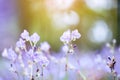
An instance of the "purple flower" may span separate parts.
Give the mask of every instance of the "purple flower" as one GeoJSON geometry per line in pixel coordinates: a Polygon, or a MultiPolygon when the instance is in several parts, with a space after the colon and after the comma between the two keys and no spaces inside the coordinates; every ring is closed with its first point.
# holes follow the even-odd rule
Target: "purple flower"
{"type": "Polygon", "coordinates": [[[35,44],[40,40],[40,36],[36,33],[35,32],[32,36],[31,34],[30,40],[35,44]]]}
{"type": "Polygon", "coordinates": [[[35,61],[36,63],[38,62],[34,60],[37,58],[38,54],[37,53],[32,50],[34,49],[30,49],[27,53],[28,58],[29,56],[30,61],[35,61]]]}
{"type": "Polygon", "coordinates": [[[75,40],[80,38],[81,36],[77,29],[76,29],[72,31],[69,30],[65,31],[61,37],[60,36],[60,40],[66,45],[63,47],[63,51],[66,53],[70,53],[73,54],[74,52],[74,44],[73,46],[72,41],[76,41],[75,40]]]}
{"type": "Polygon", "coordinates": [[[9,57],[14,61],[17,57],[16,53],[15,52],[12,48],[9,48],[8,51],[9,57]]]}
{"type": "Polygon", "coordinates": [[[49,62],[49,61],[45,56],[41,55],[39,57],[39,64],[43,67],[44,67],[48,66],[49,62]]]}
{"type": "Polygon", "coordinates": [[[33,52],[32,48],[30,51],[29,49],[28,56],[31,58],[29,59],[38,64],[40,64],[40,66],[45,67],[49,64],[49,62],[47,58],[48,57],[46,57],[40,52],[33,52]]]}
{"type": "Polygon", "coordinates": [[[29,32],[26,30],[25,29],[23,33],[21,33],[21,38],[25,39],[27,42],[29,39],[29,32]]]}
{"type": "Polygon", "coordinates": [[[31,49],[30,49],[27,54],[28,54],[29,58],[30,56],[30,61],[32,61],[36,63],[40,64],[40,66],[46,67],[49,63],[48,59],[43,55],[42,54],[41,52],[35,52],[31,49]]]}
{"type": "Polygon", "coordinates": [[[15,61],[17,57],[17,55],[12,48],[7,49],[9,50],[5,49],[4,50],[2,54],[2,56],[7,58],[13,61],[15,61]]]}
{"type": "Polygon", "coordinates": [[[3,58],[4,57],[8,57],[7,49],[5,48],[2,53],[3,58]]]}
{"type": "Polygon", "coordinates": [[[71,40],[71,34],[70,30],[67,30],[67,32],[66,30],[60,38],[61,41],[67,43],[69,43],[71,40]]]}
{"type": "Polygon", "coordinates": [[[25,46],[25,41],[24,40],[20,38],[18,42],[17,40],[16,46],[20,48],[24,48],[25,46]]]}
{"type": "Polygon", "coordinates": [[[73,31],[72,30],[71,37],[74,42],[75,40],[80,38],[81,36],[81,34],[79,33],[77,29],[73,31]]]}
{"type": "Polygon", "coordinates": [[[74,52],[74,48],[73,48],[71,44],[71,46],[65,45],[62,47],[63,52],[73,54],[74,52]]]}
{"type": "Polygon", "coordinates": [[[27,54],[29,57],[33,57],[34,53],[32,49],[30,49],[27,53],[27,54]]]}
{"type": "Polygon", "coordinates": [[[45,51],[45,52],[50,50],[50,44],[49,46],[48,42],[45,42],[41,43],[40,49],[43,51],[45,51]]]}
{"type": "Polygon", "coordinates": [[[77,29],[71,32],[70,30],[65,31],[61,37],[60,38],[61,41],[65,43],[70,43],[71,41],[75,41],[75,40],[80,38],[81,36],[77,29]]]}

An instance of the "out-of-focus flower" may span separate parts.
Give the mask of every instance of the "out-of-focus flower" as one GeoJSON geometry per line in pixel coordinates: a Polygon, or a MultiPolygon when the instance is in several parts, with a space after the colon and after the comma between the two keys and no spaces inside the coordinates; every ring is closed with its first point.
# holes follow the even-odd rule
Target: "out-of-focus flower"
{"type": "Polygon", "coordinates": [[[5,49],[4,50],[2,54],[2,56],[7,58],[13,61],[15,61],[17,57],[17,55],[12,48],[7,49],[9,50],[5,49]]]}
{"type": "Polygon", "coordinates": [[[109,68],[106,66],[106,60],[104,58],[103,59],[101,55],[95,55],[94,62],[95,65],[97,70],[101,70],[108,71],[109,68]]]}
{"type": "Polygon", "coordinates": [[[116,42],[116,39],[113,39],[112,43],[113,41],[113,44],[116,44],[117,40],[116,42]]]}
{"type": "MultiPolygon", "coordinates": [[[[15,48],[15,50],[14,50],[11,48],[7,50],[8,49],[4,49],[3,54],[2,52],[2,56],[8,58],[11,62],[10,66],[10,70],[14,73],[18,75],[19,73],[20,75],[18,76],[23,76],[23,75],[29,79],[30,80],[34,79],[36,77],[33,77],[33,74],[37,74],[39,72],[33,72],[35,71],[34,68],[36,68],[37,65],[37,69],[45,67],[47,67],[49,63],[49,61],[46,56],[42,53],[43,52],[38,49],[40,48],[36,46],[36,43],[40,40],[40,36],[36,33],[35,33],[30,37],[29,38],[29,34],[25,29],[24,32],[20,34],[21,38],[20,37],[19,41],[17,41],[15,48]],[[30,43],[29,45],[28,43],[27,47],[25,43],[28,41],[30,43]],[[16,54],[17,52],[18,54],[18,55],[16,54]]],[[[44,42],[41,46],[42,50],[47,50],[45,49],[49,50],[50,46],[47,42],[44,42]]]]}
{"type": "Polygon", "coordinates": [[[48,42],[43,42],[42,44],[41,42],[40,48],[41,50],[46,52],[50,50],[50,46],[48,42]]]}
{"type": "Polygon", "coordinates": [[[48,66],[49,62],[47,58],[45,56],[41,55],[40,57],[39,55],[39,64],[43,67],[44,67],[48,66]]]}
{"type": "Polygon", "coordinates": [[[81,36],[81,34],[79,33],[77,29],[73,31],[72,30],[71,37],[74,42],[75,40],[80,38],[81,36]]]}
{"type": "Polygon", "coordinates": [[[72,53],[73,55],[74,51],[74,44],[73,46],[72,41],[76,41],[75,40],[80,38],[81,36],[81,35],[76,28],[75,30],[71,31],[69,30],[65,31],[61,37],[60,38],[60,39],[65,45],[63,50],[68,53],[72,53]]]}
{"type": "Polygon", "coordinates": [[[112,36],[112,32],[107,23],[103,20],[100,20],[96,21],[93,25],[93,26],[88,32],[88,37],[91,42],[99,44],[102,43],[106,42],[111,40],[113,35],[112,36]],[[91,35],[92,35],[92,36],[91,37],[91,35]]]}
{"type": "Polygon", "coordinates": [[[92,69],[94,65],[93,61],[91,57],[87,55],[85,55],[81,57],[79,61],[81,68],[82,69],[83,68],[84,70],[84,68],[88,69],[92,69]]]}
{"type": "Polygon", "coordinates": [[[60,13],[58,12],[53,14],[52,21],[53,25],[58,28],[70,27],[72,25],[76,25],[80,22],[80,18],[78,14],[74,11],[68,11],[70,12],[66,12],[60,13]]]}
{"type": "Polygon", "coordinates": [[[106,43],[106,47],[111,48],[111,44],[110,43],[106,43]]]}
{"type": "Polygon", "coordinates": [[[33,57],[34,53],[32,49],[30,49],[27,53],[27,54],[31,59],[33,57]]]}
{"type": "MultiPolygon", "coordinates": [[[[112,72],[112,73],[117,72],[117,74],[120,74],[119,67],[120,69],[120,67],[119,63],[120,65],[119,61],[120,62],[119,56],[120,58],[119,52],[119,48],[117,48],[113,45],[116,45],[114,44],[114,40],[113,40],[111,45],[111,43],[107,43],[110,45],[108,46],[103,47],[103,48],[100,53],[105,60],[107,58],[106,62],[107,66],[106,64],[107,68],[106,72],[107,70],[107,72],[111,72],[110,70],[112,69],[112,72]]],[[[114,75],[114,74],[113,73],[113,75],[114,75]]]]}
{"type": "Polygon", "coordinates": [[[71,34],[70,30],[67,30],[67,32],[66,30],[60,38],[61,41],[67,43],[69,43],[71,40],[71,34]]]}
{"type": "Polygon", "coordinates": [[[67,53],[65,54],[66,56],[66,60],[65,71],[69,70],[68,69],[68,59],[69,53],[72,54],[74,53],[74,44],[73,46],[72,41],[76,41],[75,40],[80,38],[81,35],[80,34],[77,29],[72,31],[69,30],[65,31],[61,37],[60,36],[60,40],[64,43],[65,46],[62,48],[66,48],[63,50],[67,53]],[[65,51],[65,49],[66,49],[66,50],[65,51]]]}
{"type": "Polygon", "coordinates": [[[74,0],[46,0],[46,5],[49,10],[65,10],[70,8],[74,2],[74,0]]]}
{"type": "Polygon", "coordinates": [[[9,58],[14,61],[17,57],[16,53],[15,52],[12,48],[9,48],[8,50],[9,58]]]}
{"type": "Polygon", "coordinates": [[[107,64],[108,66],[111,70],[112,73],[115,68],[116,61],[114,55],[112,58],[108,57],[109,61],[107,64]]]}
{"type": "Polygon", "coordinates": [[[16,42],[16,46],[20,48],[25,48],[25,41],[24,40],[20,38],[19,41],[16,42]]]}
{"type": "Polygon", "coordinates": [[[63,52],[73,54],[74,52],[74,48],[72,44],[68,45],[64,45],[62,48],[63,52]]]}
{"type": "Polygon", "coordinates": [[[8,57],[7,49],[5,48],[3,52],[2,53],[3,58],[4,57],[8,57]]]}
{"type": "Polygon", "coordinates": [[[95,11],[105,10],[109,10],[113,8],[116,8],[117,6],[117,4],[115,0],[108,0],[110,1],[106,0],[99,0],[101,1],[94,0],[88,1],[90,0],[85,0],[86,3],[88,7],[95,11]],[[93,6],[93,4],[94,4],[94,5],[93,6]]]}
{"type": "Polygon", "coordinates": [[[69,49],[68,46],[64,45],[62,48],[62,51],[66,53],[67,53],[69,49]]]}
{"type": "Polygon", "coordinates": [[[36,33],[32,33],[34,34],[30,36],[30,40],[35,44],[40,40],[40,36],[36,33]]]}
{"type": "Polygon", "coordinates": [[[29,58],[30,56],[30,61],[33,61],[33,64],[35,61],[36,64],[40,64],[41,67],[46,67],[49,63],[48,58],[47,60],[47,56],[46,58],[41,52],[35,52],[31,49],[30,49],[27,54],[28,54],[29,58]]]}
{"type": "Polygon", "coordinates": [[[61,41],[65,43],[68,43],[72,41],[76,41],[75,40],[80,38],[81,36],[82,35],[78,32],[77,28],[76,30],[73,30],[72,32],[69,30],[65,31],[61,37],[60,38],[61,41]]]}
{"type": "Polygon", "coordinates": [[[27,42],[29,39],[29,32],[26,30],[25,29],[23,33],[21,33],[21,38],[25,39],[27,42]]]}
{"type": "Polygon", "coordinates": [[[115,52],[116,39],[113,39],[112,42],[112,44],[108,43],[106,43],[106,48],[107,46],[110,50],[110,53],[114,54],[115,52]]]}

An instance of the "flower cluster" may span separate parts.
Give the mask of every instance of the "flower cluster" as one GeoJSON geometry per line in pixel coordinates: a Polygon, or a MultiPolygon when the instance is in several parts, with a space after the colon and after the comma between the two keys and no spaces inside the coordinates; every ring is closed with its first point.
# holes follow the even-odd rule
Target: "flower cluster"
{"type": "MultiPolygon", "coordinates": [[[[119,52],[120,54],[120,49],[116,48],[115,46],[116,40],[114,39],[112,43],[112,44],[107,43],[107,47],[104,48],[100,51],[92,51],[89,53],[85,54],[81,54],[69,55],[69,53],[73,53],[75,51],[73,42],[81,37],[81,35],[78,31],[77,29],[72,31],[70,30],[65,31],[61,37],[60,36],[60,40],[64,43],[64,46],[62,48],[63,51],[61,51],[56,54],[55,52],[51,51],[51,47],[47,41],[46,43],[46,41],[39,44],[38,43],[39,39],[40,41],[40,37],[37,33],[33,33],[31,36],[27,30],[24,30],[22,34],[21,32],[20,39],[16,42],[16,46],[15,47],[11,47],[8,49],[5,48],[2,54],[2,56],[6,58],[6,59],[2,59],[6,61],[7,58],[7,60],[8,64],[6,68],[2,70],[6,70],[9,69],[12,73],[7,72],[9,71],[3,71],[3,73],[0,67],[1,74],[0,72],[0,80],[59,80],[86,80],[88,76],[89,78],[89,80],[103,80],[106,75],[108,76],[107,72],[111,70],[112,77],[110,78],[115,78],[112,80],[118,80],[120,71],[119,72],[120,64],[119,58],[120,58],[119,52]],[[108,60],[105,60],[104,56],[108,58],[108,60]],[[63,53],[65,52],[66,54],[64,55],[63,53]],[[93,53],[95,54],[90,54],[93,53]],[[5,75],[8,74],[7,76],[5,75]]],[[[6,62],[5,65],[6,67],[6,62]]],[[[108,80],[110,79],[105,79],[108,80]]]]}
{"type": "Polygon", "coordinates": [[[74,30],[73,31],[69,30],[65,31],[61,37],[60,38],[61,41],[65,44],[64,49],[65,47],[67,51],[65,52],[69,53],[73,53],[74,52],[74,48],[75,46],[71,43],[77,39],[78,39],[82,36],[81,35],[76,28],[75,30],[74,30]]]}
{"type": "Polygon", "coordinates": [[[108,57],[109,61],[107,64],[108,66],[111,70],[111,72],[114,72],[116,61],[115,62],[115,57],[113,56],[112,58],[108,57]]]}
{"type": "Polygon", "coordinates": [[[66,58],[65,71],[68,71],[68,63],[69,65],[68,60],[68,58],[69,54],[68,56],[69,53],[72,54],[74,53],[74,48],[75,46],[71,43],[77,39],[78,39],[82,36],[81,35],[78,31],[77,29],[72,31],[70,30],[65,31],[61,37],[60,36],[60,40],[64,43],[63,50],[66,54],[66,58]]]}
{"type": "Polygon", "coordinates": [[[115,56],[115,51],[116,39],[113,39],[112,44],[108,43],[106,45],[109,49],[112,56],[110,58],[108,55],[108,58],[109,62],[108,60],[107,65],[111,71],[112,74],[114,78],[114,80],[118,77],[117,74],[116,70],[115,69],[116,64],[117,62],[115,56]]]}
{"type": "MultiPolygon", "coordinates": [[[[11,61],[10,67],[13,68],[9,70],[11,70],[16,73],[18,73],[16,74],[22,73],[22,75],[31,80],[34,80],[36,78],[35,75],[35,74],[39,75],[40,74],[40,71],[38,74],[38,70],[41,69],[42,69],[48,66],[49,62],[49,61],[42,50],[46,50],[45,49],[44,45],[40,46],[37,46],[37,42],[40,40],[40,36],[36,33],[34,33],[30,36],[29,37],[29,32],[26,30],[24,30],[22,34],[21,32],[21,39],[20,37],[19,41],[16,42],[16,46],[14,50],[13,48],[8,49],[4,49],[4,52],[2,54],[3,57],[5,57],[11,61]],[[37,70],[34,70],[35,69],[37,70]]],[[[40,44],[45,44],[45,47],[47,43],[48,45],[47,41],[46,43],[42,43],[40,44]]],[[[47,51],[49,47],[50,49],[50,45],[47,49],[47,51]]],[[[42,73],[44,72],[41,72],[41,74],[42,73]]]]}
{"type": "Polygon", "coordinates": [[[61,37],[60,38],[61,41],[68,44],[69,43],[76,40],[77,38],[78,40],[81,36],[81,35],[78,31],[77,29],[72,31],[70,30],[65,31],[61,37]]]}

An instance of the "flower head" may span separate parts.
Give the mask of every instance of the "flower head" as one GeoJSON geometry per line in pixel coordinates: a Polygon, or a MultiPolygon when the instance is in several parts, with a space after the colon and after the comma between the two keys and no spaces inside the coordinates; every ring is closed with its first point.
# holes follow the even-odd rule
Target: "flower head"
{"type": "Polygon", "coordinates": [[[17,55],[13,49],[11,48],[9,48],[8,51],[9,58],[14,61],[17,57],[17,55]]]}
{"type": "Polygon", "coordinates": [[[21,38],[26,40],[27,42],[29,39],[29,32],[26,30],[25,29],[23,33],[21,33],[21,38]]]}
{"type": "Polygon", "coordinates": [[[41,50],[47,52],[45,51],[49,51],[50,47],[49,43],[47,42],[43,42],[42,44],[41,42],[40,48],[41,50]]]}
{"type": "Polygon", "coordinates": [[[31,57],[34,55],[34,52],[31,48],[27,53],[28,56],[31,57]]]}
{"type": "Polygon", "coordinates": [[[48,58],[42,55],[39,57],[39,64],[43,67],[44,67],[48,66],[49,62],[49,60],[47,59],[48,58]]]}
{"type": "Polygon", "coordinates": [[[75,30],[71,31],[69,30],[65,31],[61,37],[60,36],[60,40],[64,43],[65,47],[64,45],[63,50],[65,53],[69,53],[73,54],[74,53],[74,49],[75,47],[72,43],[72,41],[76,41],[75,40],[80,38],[81,36],[81,35],[76,28],[75,30]]]}
{"type": "Polygon", "coordinates": [[[67,31],[66,30],[60,38],[61,41],[67,43],[69,43],[71,40],[71,32],[72,31],[68,30],[67,31]]]}
{"type": "Polygon", "coordinates": [[[2,53],[3,58],[4,57],[8,57],[7,49],[5,48],[2,53]]]}
{"type": "Polygon", "coordinates": [[[5,49],[4,50],[2,54],[2,56],[7,58],[13,61],[15,61],[17,57],[17,55],[13,49],[11,48],[7,49],[9,50],[5,49]]]}
{"type": "Polygon", "coordinates": [[[73,31],[72,30],[71,37],[74,42],[75,40],[80,38],[81,36],[81,34],[79,33],[77,29],[73,31]]]}
{"type": "Polygon", "coordinates": [[[111,70],[111,72],[114,70],[116,62],[114,55],[112,58],[108,57],[109,61],[107,64],[108,66],[111,70]]]}
{"type": "Polygon", "coordinates": [[[40,39],[40,37],[37,33],[33,33],[33,35],[31,35],[30,39],[34,44],[37,43],[40,39]]]}
{"type": "Polygon", "coordinates": [[[78,31],[77,29],[72,31],[69,30],[65,31],[61,37],[60,38],[61,41],[65,43],[70,43],[71,41],[75,41],[75,40],[80,38],[81,36],[81,35],[78,31]]]}
{"type": "Polygon", "coordinates": [[[19,41],[16,42],[16,46],[20,48],[24,48],[25,46],[25,41],[24,40],[20,38],[19,41]]]}
{"type": "Polygon", "coordinates": [[[28,54],[28,55],[30,58],[30,60],[36,63],[40,64],[40,66],[46,67],[49,63],[48,58],[47,60],[47,56],[46,58],[41,52],[35,52],[31,49],[30,49],[27,54],[28,54]]]}

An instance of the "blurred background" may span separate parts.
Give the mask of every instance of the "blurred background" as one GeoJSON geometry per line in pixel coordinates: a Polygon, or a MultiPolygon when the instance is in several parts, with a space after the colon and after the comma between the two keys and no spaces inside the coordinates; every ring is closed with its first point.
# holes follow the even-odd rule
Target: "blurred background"
{"type": "Polygon", "coordinates": [[[41,38],[40,42],[47,41],[48,41],[54,51],[59,51],[60,47],[64,44],[59,39],[63,32],[68,29],[78,29],[82,36],[76,43],[79,49],[84,50],[93,50],[100,49],[105,43],[110,41],[114,38],[117,39],[118,45],[120,41],[120,29],[118,26],[118,14],[117,9],[118,5],[117,0],[68,0],[0,0],[0,52],[2,52],[5,47],[11,47],[11,45],[15,45],[16,41],[20,38],[20,34],[24,29],[28,30],[31,34],[35,32],[39,34],[41,38]]]}

